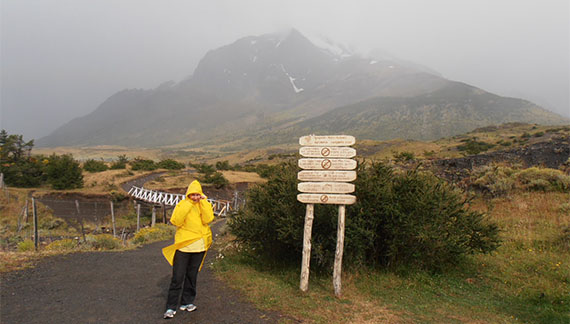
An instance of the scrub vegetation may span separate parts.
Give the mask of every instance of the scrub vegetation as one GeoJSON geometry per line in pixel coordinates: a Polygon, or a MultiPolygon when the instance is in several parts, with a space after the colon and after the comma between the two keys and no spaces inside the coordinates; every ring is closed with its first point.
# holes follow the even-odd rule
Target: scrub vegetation
{"type": "MultiPolygon", "coordinates": [[[[403,140],[379,141],[360,141],[355,145],[360,163],[356,183],[357,204],[347,207],[341,299],[333,296],[332,267],[336,242],[337,206],[315,205],[309,292],[299,291],[299,279],[305,206],[296,200],[296,161],[298,147],[283,146],[244,152],[230,152],[215,148],[180,148],[167,154],[165,150],[127,151],[123,148],[62,149],[56,154],[82,157],[83,187],[59,192],[109,196],[119,200],[126,198],[120,187],[122,182],[156,172],[164,172],[158,179],[145,184],[145,188],[172,191],[183,188],[193,179],[208,180],[213,188],[223,178],[231,185],[241,182],[256,183],[249,188],[246,208],[229,218],[226,230],[213,241],[219,256],[213,266],[219,278],[240,291],[261,308],[279,311],[287,315],[283,322],[328,323],[568,323],[570,319],[570,264],[570,160],[554,169],[538,163],[528,168],[522,161],[504,161],[479,165],[466,171],[463,166],[509,149],[512,154],[536,155],[528,147],[533,144],[568,143],[570,126],[552,127],[523,124],[509,124],[482,128],[466,134],[429,142],[403,140]],[[86,165],[89,159],[107,165],[108,171],[88,172],[86,165]],[[453,159],[457,169],[450,168],[436,169],[440,159],[453,159]],[[190,167],[180,171],[175,168],[151,169],[159,164],[177,166],[182,161],[190,167]],[[140,170],[133,170],[134,161],[143,162],[140,170]]],[[[83,251],[123,249],[164,239],[172,239],[173,227],[160,224],[153,228],[144,228],[128,240],[116,239],[107,233],[91,235],[97,226],[86,223],[85,239],[75,227],[52,215],[40,218],[40,238],[48,233],[56,239],[40,246],[37,253],[29,235],[31,222],[19,224],[23,204],[33,190],[35,196],[53,193],[52,185],[46,182],[26,189],[12,184],[0,194],[1,272],[24,266],[45,255],[83,251]]],[[[136,226],[136,216],[132,210],[117,217],[117,228],[136,226]]],[[[46,207],[38,204],[41,214],[49,213],[46,207]]],[[[55,152],[39,150],[44,157],[55,152]]],[[[143,214],[145,224],[149,222],[149,214],[143,214]]]]}

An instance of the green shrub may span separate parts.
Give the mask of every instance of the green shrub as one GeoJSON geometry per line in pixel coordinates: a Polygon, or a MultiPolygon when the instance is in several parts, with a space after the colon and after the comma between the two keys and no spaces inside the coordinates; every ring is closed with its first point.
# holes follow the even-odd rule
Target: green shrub
{"type": "Polygon", "coordinates": [[[413,154],[415,153],[403,151],[405,152],[395,153],[394,152],[393,156],[396,162],[407,162],[415,160],[415,155],[413,154]]]}
{"type": "Polygon", "coordinates": [[[219,189],[223,187],[228,184],[229,184],[229,181],[224,177],[222,173],[218,172],[213,172],[215,173],[206,174],[203,179],[203,182],[208,184],[212,184],[216,187],[215,188],[219,189]]]}
{"type": "Polygon", "coordinates": [[[127,164],[129,161],[126,155],[120,155],[119,157],[118,155],[118,160],[113,162],[110,167],[110,169],[114,170],[119,169],[125,169],[127,164]]]}
{"type": "Polygon", "coordinates": [[[194,168],[200,173],[205,174],[209,174],[215,172],[216,170],[214,166],[209,164],[203,163],[198,164],[194,164],[190,163],[189,166],[194,168]]]}
{"type": "Polygon", "coordinates": [[[137,170],[150,171],[157,169],[157,165],[156,164],[153,160],[149,160],[140,158],[135,158],[134,160],[130,162],[131,168],[132,170],[137,171],[137,170]]]}
{"type": "Polygon", "coordinates": [[[88,159],[90,160],[85,161],[83,165],[83,169],[88,172],[94,173],[101,172],[108,170],[108,166],[107,165],[104,161],[100,160],[88,159]]]}
{"type": "Polygon", "coordinates": [[[508,167],[487,165],[477,169],[473,173],[475,179],[472,184],[472,187],[495,196],[501,196],[507,194],[515,189],[516,181],[514,175],[517,171],[508,167]]]}
{"type": "Polygon", "coordinates": [[[46,246],[45,249],[49,251],[65,251],[74,250],[78,248],[78,243],[76,240],[70,239],[61,239],[63,240],[58,240],[51,243],[46,246]]]}
{"type": "Polygon", "coordinates": [[[142,244],[168,240],[173,238],[176,230],[177,229],[173,226],[165,224],[156,224],[155,227],[144,228],[135,234],[132,240],[133,243],[138,244],[142,244]]]}
{"type": "Polygon", "coordinates": [[[30,240],[31,239],[27,239],[23,241],[18,243],[17,246],[18,251],[22,252],[33,251],[35,250],[35,246],[34,241],[30,240]]]}
{"type": "Polygon", "coordinates": [[[185,166],[184,164],[179,162],[172,159],[166,159],[161,161],[157,164],[158,168],[161,168],[171,170],[180,170],[185,168],[185,166]]]}
{"type": "Polygon", "coordinates": [[[45,170],[47,181],[51,185],[54,190],[82,188],[83,186],[83,176],[79,162],[73,159],[72,155],[67,154],[58,156],[54,154],[49,157],[45,170]]]}
{"type": "MultiPolygon", "coordinates": [[[[345,265],[390,266],[408,265],[431,270],[438,270],[460,261],[464,255],[495,250],[499,243],[497,225],[487,222],[483,214],[467,210],[461,194],[434,176],[414,170],[397,175],[390,166],[380,163],[373,163],[368,166],[360,165],[356,182],[357,203],[346,208],[345,265]]],[[[294,163],[282,164],[267,182],[248,191],[248,205],[229,220],[229,227],[236,238],[258,254],[276,262],[280,259],[298,263],[301,257],[303,236],[305,206],[297,201],[296,174],[298,169],[294,163]]],[[[336,245],[337,205],[316,205],[312,234],[312,263],[323,270],[332,265],[336,245]]]]}
{"type": "Polygon", "coordinates": [[[215,164],[216,170],[231,170],[232,168],[227,160],[223,161],[220,161],[216,162],[216,166],[215,164]]]}
{"type": "Polygon", "coordinates": [[[88,247],[98,250],[113,250],[121,248],[122,245],[120,240],[118,238],[114,238],[111,234],[101,234],[99,235],[88,235],[86,238],[86,242],[88,247]]]}
{"type": "Polygon", "coordinates": [[[0,163],[0,170],[4,175],[6,184],[10,186],[21,187],[37,187],[44,183],[46,179],[44,172],[43,158],[33,157],[23,159],[17,162],[0,163]]]}
{"type": "Polygon", "coordinates": [[[471,139],[463,140],[464,144],[456,146],[459,151],[465,151],[467,154],[472,155],[487,151],[495,146],[494,144],[486,143],[487,142],[478,141],[475,138],[471,139]]]}
{"type": "Polygon", "coordinates": [[[532,167],[521,171],[517,174],[517,178],[521,183],[524,189],[530,190],[570,192],[570,176],[564,174],[562,171],[553,169],[532,167]]]}
{"type": "Polygon", "coordinates": [[[63,229],[67,228],[67,223],[63,219],[51,216],[50,214],[46,215],[42,215],[38,220],[38,227],[41,229],[52,230],[59,229],[63,229]]]}

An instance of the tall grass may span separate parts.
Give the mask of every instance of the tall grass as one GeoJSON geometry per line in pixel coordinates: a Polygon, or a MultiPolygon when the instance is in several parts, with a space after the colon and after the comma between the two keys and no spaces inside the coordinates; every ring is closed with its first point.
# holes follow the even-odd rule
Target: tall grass
{"type": "Polygon", "coordinates": [[[278,310],[288,315],[282,322],[325,323],[547,323],[570,323],[570,249],[570,215],[565,208],[570,200],[570,194],[557,192],[522,192],[499,198],[476,198],[470,208],[488,213],[493,221],[500,225],[503,245],[492,254],[472,256],[463,264],[444,273],[436,274],[408,268],[396,272],[376,269],[343,269],[343,296],[339,299],[334,297],[331,274],[311,273],[309,293],[301,293],[298,287],[300,269],[280,268],[260,263],[231,242],[231,236],[227,235],[216,243],[225,258],[219,258],[215,265],[218,277],[241,291],[262,308],[278,310]]]}

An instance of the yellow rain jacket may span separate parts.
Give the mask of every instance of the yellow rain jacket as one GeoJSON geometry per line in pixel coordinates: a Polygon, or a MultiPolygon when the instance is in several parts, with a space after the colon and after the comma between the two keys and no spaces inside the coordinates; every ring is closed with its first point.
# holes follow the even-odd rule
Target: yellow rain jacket
{"type": "Polygon", "coordinates": [[[173,244],[162,249],[163,255],[172,267],[175,251],[195,242],[200,239],[204,239],[204,244],[207,252],[212,243],[212,233],[208,224],[213,221],[214,217],[212,205],[207,199],[202,199],[197,203],[193,201],[189,198],[189,194],[196,193],[203,195],[201,184],[195,179],[189,186],[186,193],[186,199],[181,200],[176,206],[171,217],[170,222],[177,227],[174,244],[173,244]]]}

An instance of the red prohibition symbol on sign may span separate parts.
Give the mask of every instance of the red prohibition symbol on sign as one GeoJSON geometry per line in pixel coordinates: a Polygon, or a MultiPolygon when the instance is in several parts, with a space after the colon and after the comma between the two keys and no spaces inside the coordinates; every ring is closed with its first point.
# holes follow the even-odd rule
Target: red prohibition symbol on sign
{"type": "Polygon", "coordinates": [[[329,148],[327,147],[323,148],[321,151],[321,155],[327,157],[325,156],[329,156],[331,152],[329,148]]]}
{"type": "Polygon", "coordinates": [[[328,196],[326,195],[322,195],[320,198],[321,202],[326,203],[328,200],[328,196]]]}
{"type": "Polygon", "coordinates": [[[328,169],[332,166],[332,162],[328,159],[326,159],[321,162],[321,167],[322,165],[323,169],[328,169]]]}

